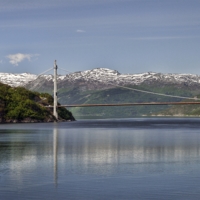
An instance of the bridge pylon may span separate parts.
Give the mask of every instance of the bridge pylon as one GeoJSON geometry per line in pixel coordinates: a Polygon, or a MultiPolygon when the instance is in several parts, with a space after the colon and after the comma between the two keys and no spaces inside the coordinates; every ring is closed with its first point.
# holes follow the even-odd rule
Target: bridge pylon
{"type": "Polygon", "coordinates": [[[57,105],[57,98],[58,100],[57,95],[57,71],[58,67],[57,66],[56,61],[55,59],[54,66],[54,101],[53,114],[56,119],[57,120],[58,120],[57,105]]]}

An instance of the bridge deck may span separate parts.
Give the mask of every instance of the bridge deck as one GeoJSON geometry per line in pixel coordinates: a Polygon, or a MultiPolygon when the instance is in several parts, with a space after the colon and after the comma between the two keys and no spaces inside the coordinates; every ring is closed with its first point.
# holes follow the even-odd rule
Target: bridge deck
{"type": "MultiPolygon", "coordinates": [[[[99,107],[116,106],[141,106],[158,105],[196,105],[200,104],[200,102],[148,102],[146,103],[127,103],[111,104],[80,104],[64,105],[59,105],[56,107],[66,107],[70,108],[71,107],[99,107]]],[[[50,107],[54,107],[52,106],[47,106],[50,107]]]]}

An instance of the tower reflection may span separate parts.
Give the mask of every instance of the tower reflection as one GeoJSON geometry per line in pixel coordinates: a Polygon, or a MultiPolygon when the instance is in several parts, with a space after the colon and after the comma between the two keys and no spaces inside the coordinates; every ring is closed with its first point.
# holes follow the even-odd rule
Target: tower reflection
{"type": "Polygon", "coordinates": [[[58,130],[56,126],[53,130],[53,149],[54,163],[54,181],[56,188],[57,186],[58,173],[57,170],[57,155],[58,143],[57,145],[58,141],[57,142],[58,138],[58,130]]]}

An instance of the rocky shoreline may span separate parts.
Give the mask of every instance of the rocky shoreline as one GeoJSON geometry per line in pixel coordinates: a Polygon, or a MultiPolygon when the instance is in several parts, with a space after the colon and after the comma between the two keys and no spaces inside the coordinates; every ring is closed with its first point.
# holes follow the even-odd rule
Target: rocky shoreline
{"type": "Polygon", "coordinates": [[[4,120],[0,120],[0,124],[19,123],[45,123],[60,122],[69,122],[76,121],[75,119],[65,120],[66,119],[61,119],[57,120],[53,119],[42,120],[27,118],[26,119],[20,120],[14,119],[4,120]]]}

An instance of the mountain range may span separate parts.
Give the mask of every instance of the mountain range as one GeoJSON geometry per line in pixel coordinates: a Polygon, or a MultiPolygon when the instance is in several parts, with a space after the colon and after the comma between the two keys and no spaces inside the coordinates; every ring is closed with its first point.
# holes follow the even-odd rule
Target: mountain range
{"type": "MultiPolygon", "coordinates": [[[[104,68],[98,68],[90,70],[77,72],[64,75],[58,75],[57,79],[58,81],[58,92],[59,102],[62,104],[76,104],[99,103],[121,103],[144,102],[171,101],[182,101],[182,98],[173,98],[145,93],[142,93],[138,91],[129,90],[122,87],[128,87],[134,89],[141,90],[170,95],[189,97],[194,97],[200,95],[200,76],[191,74],[178,74],[166,73],[168,74],[161,73],[149,72],[137,74],[122,74],[115,70],[104,68]]],[[[117,107],[107,108],[73,108],[71,110],[76,118],[103,117],[131,117],[145,115],[149,115],[161,112],[169,108],[168,106],[141,106],[139,107],[117,107]]],[[[53,75],[41,75],[39,76],[32,74],[25,73],[21,74],[16,74],[0,73],[0,81],[11,86],[22,86],[34,91],[42,92],[46,92],[53,95],[53,75]]]]}
{"type": "MultiPolygon", "coordinates": [[[[65,75],[58,75],[58,84],[62,84],[64,82],[72,84],[76,84],[84,81],[88,83],[87,85],[92,82],[98,82],[98,86],[94,89],[103,89],[99,85],[103,84],[106,87],[114,87],[110,84],[129,85],[140,85],[144,83],[149,84],[157,82],[162,82],[162,84],[175,84],[180,85],[184,84],[189,86],[200,85],[200,76],[192,74],[185,74],[161,73],[149,72],[137,74],[122,74],[115,70],[104,68],[97,68],[91,70],[81,71],[65,75]]],[[[26,86],[27,84],[34,89],[34,88],[38,88],[38,83],[39,84],[43,84],[43,81],[49,82],[53,82],[53,75],[42,75],[38,76],[34,74],[26,73],[17,74],[7,73],[0,73],[0,82],[7,84],[11,86],[26,86]]],[[[92,86],[87,89],[93,89],[92,86]]]]}

